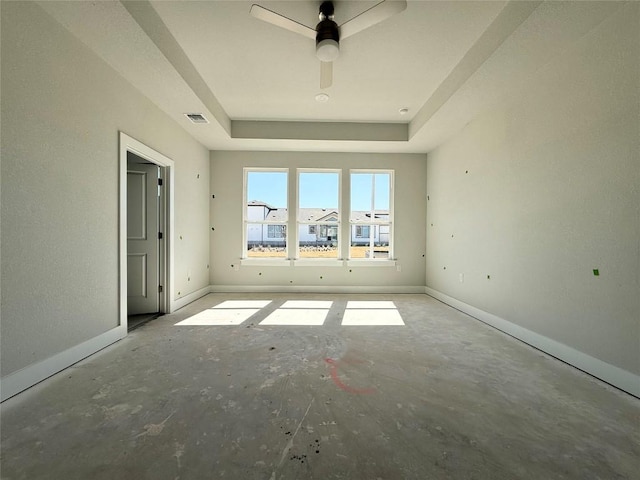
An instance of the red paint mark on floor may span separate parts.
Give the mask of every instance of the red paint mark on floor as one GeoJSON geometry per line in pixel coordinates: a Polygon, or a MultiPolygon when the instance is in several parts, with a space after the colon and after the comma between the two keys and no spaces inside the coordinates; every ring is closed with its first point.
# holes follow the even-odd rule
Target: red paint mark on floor
{"type": "Polygon", "coordinates": [[[325,358],[325,362],[329,365],[331,378],[336,386],[341,389],[349,393],[354,394],[371,394],[377,391],[373,388],[357,388],[351,387],[347,385],[341,381],[338,375],[338,365],[336,360],[329,358],[325,358]]]}

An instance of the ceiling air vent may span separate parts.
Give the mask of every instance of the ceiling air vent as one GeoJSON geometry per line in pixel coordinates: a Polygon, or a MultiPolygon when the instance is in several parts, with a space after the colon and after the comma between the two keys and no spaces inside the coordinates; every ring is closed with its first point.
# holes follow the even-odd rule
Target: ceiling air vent
{"type": "Polygon", "coordinates": [[[208,124],[209,122],[202,114],[196,113],[188,113],[184,115],[193,123],[200,124],[208,124]]]}

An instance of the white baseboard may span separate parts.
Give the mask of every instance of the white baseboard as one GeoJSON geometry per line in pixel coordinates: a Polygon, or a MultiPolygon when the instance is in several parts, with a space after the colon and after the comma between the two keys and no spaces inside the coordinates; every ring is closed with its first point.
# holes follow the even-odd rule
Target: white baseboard
{"type": "Polygon", "coordinates": [[[429,287],[424,287],[425,293],[445,303],[534,347],[616,387],[640,398],[640,376],[627,371],[586,354],[561,343],[522,327],[497,316],[474,307],[429,287]]]}
{"type": "Polygon", "coordinates": [[[47,359],[25,367],[0,379],[0,401],[4,401],[9,398],[31,387],[57,373],[87,357],[125,337],[127,333],[126,327],[122,325],[108,331],[82,343],[59,353],[47,359]]]}
{"type": "Polygon", "coordinates": [[[213,292],[211,284],[196,291],[174,300],[171,303],[171,312],[174,312],[190,303],[191,303],[208,294],[213,292]]]}
{"type": "Polygon", "coordinates": [[[317,286],[291,285],[284,285],[280,286],[274,285],[211,285],[212,293],[319,293],[342,294],[424,294],[424,286],[317,286]]]}

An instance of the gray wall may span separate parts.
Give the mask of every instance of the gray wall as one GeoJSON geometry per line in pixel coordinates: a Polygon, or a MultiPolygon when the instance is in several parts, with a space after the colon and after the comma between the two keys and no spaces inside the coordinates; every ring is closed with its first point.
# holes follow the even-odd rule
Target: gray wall
{"type": "Polygon", "coordinates": [[[472,121],[464,129],[427,156],[427,286],[466,303],[632,373],[640,374],[640,150],[639,4],[633,2],[609,18],[522,85],[518,101],[506,107],[497,107],[472,121]],[[591,270],[598,268],[601,275],[596,277],[591,270]]]}
{"type": "Polygon", "coordinates": [[[208,225],[209,152],[197,142],[38,6],[29,2],[2,2],[1,58],[2,144],[1,242],[2,248],[2,287],[1,326],[2,376],[43,360],[113,328],[118,324],[118,130],[122,131],[173,159],[176,165],[175,222],[176,267],[174,296],[185,295],[208,285],[209,242],[208,225]],[[186,280],[190,269],[191,281],[186,280]]]}
{"type": "Polygon", "coordinates": [[[218,152],[211,152],[211,191],[216,197],[211,206],[211,221],[216,230],[212,233],[211,254],[212,268],[210,282],[215,286],[316,286],[425,286],[425,229],[426,203],[425,199],[426,171],[425,155],[415,154],[363,154],[341,153],[267,152],[218,152]],[[238,263],[242,254],[242,239],[243,167],[278,167],[289,168],[295,179],[295,168],[342,168],[342,183],[348,182],[350,168],[395,169],[395,254],[401,266],[401,272],[392,267],[289,267],[241,266],[239,272],[230,267],[238,263]]]}

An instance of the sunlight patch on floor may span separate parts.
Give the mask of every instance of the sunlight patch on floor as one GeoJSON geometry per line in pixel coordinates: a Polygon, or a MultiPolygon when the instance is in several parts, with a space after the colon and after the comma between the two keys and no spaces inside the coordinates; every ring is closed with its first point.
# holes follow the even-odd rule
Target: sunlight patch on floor
{"type": "Polygon", "coordinates": [[[296,325],[319,326],[323,325],[328,313],[329,309],[278,309],[272,313],[259,324],[262,325],[287,325],[291,326],[296,325]]]}
{"type": "Polygon", "coordinates": [[[260,311],[260,309],[251,309],[247,308],[241,309],[218,309],[212,308],[199,313],[175,324],[179,326],[198,325],[239,325],[256,313],[260,311]]]}
{"type": "MultiPolygon", "coordinates": [[[[174,324],[180,326],[239,326],[273,302],[270,300],[228,300],[174,324]]],[[[305,326],[323,326],[334,301],[308,300],[288,300],[262,320],[258,325],[305,326]]],[[[341,326],[404,326],[405,324],[393,301],[348,301],[341,319],[341,326]]]]}
{"type": "Polygon", "coordinates": [[[393,301],[347,301],[347,310],[352,309],[397,309],[393,301]]]}
{"type": "Polygon", "coordinates": [[[342,326],[392,326],[405,325],[403,320],[393,301],[348,301],[346,309],[342,321],[342,326]]]}
{"type": "Polygon", "coordinates": [[[272,300],[227,300],[211,308],[218,309],[245,309],[243,308],[260,309],[266,307],[272,300]]]}
{"type": "Polygon", "coordinates": [[[279,308],[289,309],[287,308],[308,309],[329,309],[333,303],[332,301],[324,301],[302,300],[291,300],[286,302],[279,308]]]}

